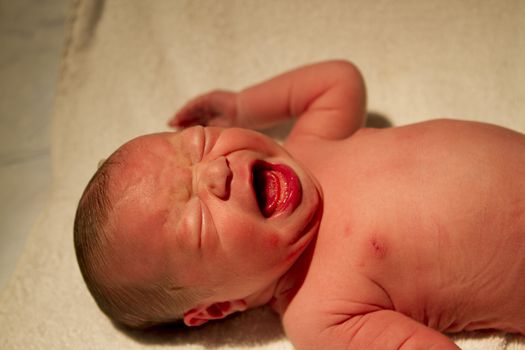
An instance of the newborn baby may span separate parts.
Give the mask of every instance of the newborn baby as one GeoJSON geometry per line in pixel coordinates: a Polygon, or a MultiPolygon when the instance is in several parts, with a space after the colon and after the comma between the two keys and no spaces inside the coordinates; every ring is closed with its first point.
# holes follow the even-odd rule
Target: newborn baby
{"type": "Polygon", "coordinates": [[[297,349],[458,349],[443,333],[488,329],[525,334],[525,135],[504,128],[473,122],[438,120],[389,129],[364,129],[366,95],[363,80],[357,69],[349,62],[331,61],[300,68],[239,92],[216,91],[200,96],[183,107],[169,123],[184,131],[141,136],[120,147],[97,171],[80,200],[75,221],[75,246],[83,277],[101,309],[114,320],[136,328],[182,319],[189,327],[268,303],[281,316],[286,333],[297,349]],[[246,129],[271,126],[293,116],[298,118],[283,146],[263,134],[246,129]]]}

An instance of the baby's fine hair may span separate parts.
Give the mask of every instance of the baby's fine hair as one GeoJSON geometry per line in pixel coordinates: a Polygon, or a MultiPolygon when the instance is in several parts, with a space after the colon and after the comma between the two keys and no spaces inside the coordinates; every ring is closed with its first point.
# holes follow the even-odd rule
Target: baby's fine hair
{"type": "Polygon", "coordinates": [[[110,193],[111,174],[116,171],[119,165],[112,158],[105,161],[99,168],[89,182],[79,202],[74,223],[74,245],[78,262],[84,281],[99,307],[109,318],[117,322],[133,328],[146,328],[159,324],[177,321],[183,317],[183,312],[191,308],[198,298],[197,292],[190,292],[184,288],[174,288],[170,281],[160,281],[154,285],[136,286],[116,285],[111,277],[104,272],[109,270],[107,257],[118,247],[108,236],[108,219],[112,213],[113,208],[110,193]]]}

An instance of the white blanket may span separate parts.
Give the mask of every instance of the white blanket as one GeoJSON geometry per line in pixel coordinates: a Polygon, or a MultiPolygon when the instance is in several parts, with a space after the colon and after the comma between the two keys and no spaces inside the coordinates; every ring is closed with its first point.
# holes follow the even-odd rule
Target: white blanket
{"type": "MultiPolygon", "coordinates": [[[[54,113],[52,146],[54,186],[49,205],[34,227],[16,272],[0,297],[0,349],[149,349],[170,346],[174,349],[246,349],[291,349],[275,316],[266,310],[258,310],[197,330],[165,330],[152,333],[125,333],[115,328],[99,311],[84,285],[76,263],[72,241],[72,229],[76,202],[99,161],[126,140],[140,134],[166,130],[165,121],[184,101],[198,93],[217,87],[237,89],[296,66],[329,58],[345,58],[353,61],[360,67],[367,82],[370,112],[386,116],[395,126],[438,117],[451,117],[491,122],[525,132],[525,1],[425,1],[413,0],[391,1],[264,1],[78,0],[73,7],[54,113]]],[[[494,334],[476,334],[455,338],[463,349],[525,349],[523,337],[494,334]]]]}

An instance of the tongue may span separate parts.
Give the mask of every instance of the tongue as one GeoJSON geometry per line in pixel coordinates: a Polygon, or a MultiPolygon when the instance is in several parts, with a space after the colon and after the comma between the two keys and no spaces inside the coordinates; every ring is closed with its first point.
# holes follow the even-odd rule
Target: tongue
{"type": "Polygon", "coordinates": [[[258,175],[256,179],[256,187],[258,190],[258,202],[264,216],[269,217],[273,214],[277,206],[279,197],[280,189],[280,181],[278,175],[273,171],[269,169],[263,169],[258,175]]]}

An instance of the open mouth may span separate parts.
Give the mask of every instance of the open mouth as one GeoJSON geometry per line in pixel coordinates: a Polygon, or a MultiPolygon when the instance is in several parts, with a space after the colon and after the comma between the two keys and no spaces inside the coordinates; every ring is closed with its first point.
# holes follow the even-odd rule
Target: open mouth
{"type": "Polygon", "coordinates": [[[302,192],[301,185],[298,177],[290,167],[280,164],[273,164],[262,161],[258,161],[254,165],[252,170],[253,174],[253,186],[256,196],[258,205],[261,212],[264,217],[268,218],[278,213],[283,211],[289,207],[295,208],[301,200],[302,192]]]}

